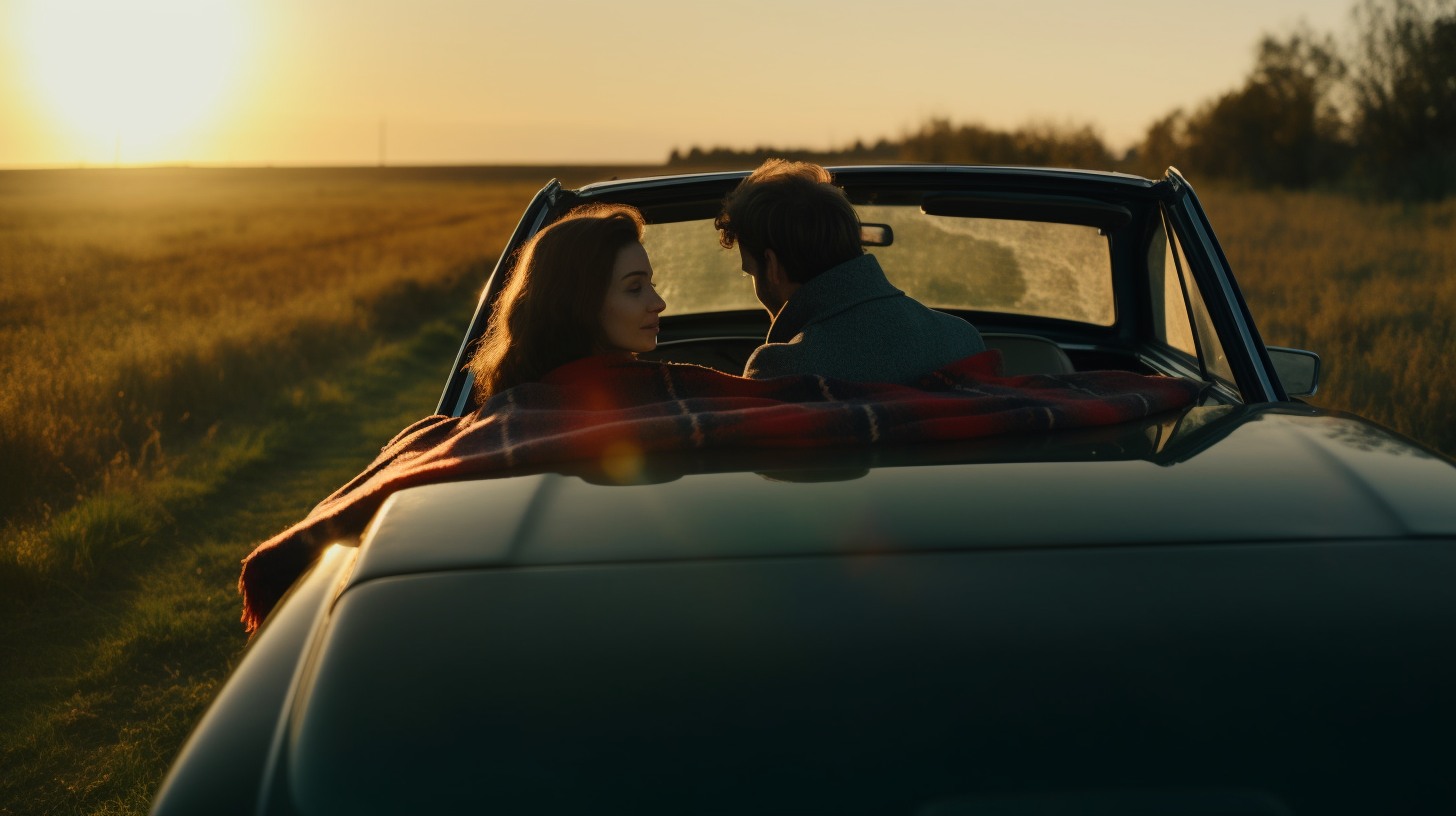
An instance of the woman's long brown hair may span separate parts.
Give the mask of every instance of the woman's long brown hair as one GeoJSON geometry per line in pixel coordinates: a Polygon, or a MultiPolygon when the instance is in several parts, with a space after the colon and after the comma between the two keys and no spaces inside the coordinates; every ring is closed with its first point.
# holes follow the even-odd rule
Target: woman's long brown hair
{"type": "Polygon", "coordinates": [[[644,222],[639,210],[623,204],[594,204],[576,208],[538,233],[519,250],[509,281],[497,300],[487,328],[468,367],[474,374],[474,400],[481,405],[491,396],[519,384],[536,380],[562,364],[600,352],[606,345],[599,317],[619,249],[641,240],[644,222]]]}

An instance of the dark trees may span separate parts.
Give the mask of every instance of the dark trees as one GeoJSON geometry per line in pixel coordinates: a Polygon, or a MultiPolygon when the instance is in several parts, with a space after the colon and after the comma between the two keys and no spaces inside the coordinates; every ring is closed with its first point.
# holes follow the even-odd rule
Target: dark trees
{"type": "Polygon", "coordinates": [[[1448,0],[1390,0],[1383,2],[1367,0],[1355,8],[1359,41],[1351,85],[1354,101],[1353,127],[1360,173],[1385,192],[1405,197],[1434,198],[1456,193],[1456,4],[1448,0]]]}
{"type": "Polygon", "coordinates": [[[901,158],[908,161],[938,163],[1019,165],[1101,169],[1110,169],[1115,162],[1104,142],[1091,126],[1074,127],[1049,124],[1031,124],[1013,131],[997,130],[976,124],[964,124],[954,128],[948,120],[933,119],[905,138],[901,145],[901,158]]]}
{"type": "Polygon", "coordinates": [[[1266,37],[1259,45],[1253,70],[1242,85],[1187,115],[1177,110],[1151,124],[1139,149],[1138,170],[1154,176],[1170,163],[1193,175],[1233,180],[1252,185],[1303,188],[1314,186],[1351,186],[1409,198],[1433,198],[1456,193],[1456,0],[1364,0],[1353,10],[1354,44],[1343,55],[1332,37],[1302,29],[1284,38],[1266,37]]]}
{"type": "Polygon", "coordinates": [[[1304,188],[1343,174],[1349,149],[1342,139],[1343,123],[1330,101],[1330,93],[1345,71],[1328,37],[1323,40],[1306,31],[1282,40],[1267,36],[1260,44],[1255,67],[1243,86],[1206,105],[1187,122],[1186,131],[1188,164],[1204,173],[1260,186],[1304,188]]]}

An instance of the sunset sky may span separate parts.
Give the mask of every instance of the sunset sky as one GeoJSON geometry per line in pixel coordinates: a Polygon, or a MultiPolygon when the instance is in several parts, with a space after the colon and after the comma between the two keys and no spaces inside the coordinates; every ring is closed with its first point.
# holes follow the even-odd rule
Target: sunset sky
{"type": "Polygon", "coordinates": [[[1222,0],[1218,2],[1029,0],[1015,2],[738,0],[728,3],[577,0],[503,3],[469,0],[0,0],[0,167],[175,162],[243,164],[374,164],[384,119],[386,159],[391,164],[661,162],[672,147],[766,144],[820,148],[899,134],[933,115],[1009,128],[1032,120],[1095,124],[1116,149],[1130,145],[1154,117],[1233,87],[1247,73],[1260,34],[1285,31],[1303,19],[1319,30],[1344,31],[1349,0],[1222,0]]]}

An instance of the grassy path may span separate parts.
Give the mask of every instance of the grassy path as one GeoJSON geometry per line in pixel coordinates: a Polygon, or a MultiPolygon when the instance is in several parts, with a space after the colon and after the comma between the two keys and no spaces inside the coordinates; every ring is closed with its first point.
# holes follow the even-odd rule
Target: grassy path
{"type": "Polygon", "coordinates": [[[238,435],[232,451],[247,460],[211,492],[172,512],[172,525],[150,541],[129,569],[100,584],[58,589],[41,600],[0,616],[0,814],[145,813],[155,789],[186,736],[220,686],[245,645],[236,585],[240,559],[258,542],[304,516],[313,505],[360,470],[398,429],[432,411],[459,337],[458,320],[430,325],[412,339],[378,346],[373,353],[312,386],[309,400],[288,420],[238,435]]]}

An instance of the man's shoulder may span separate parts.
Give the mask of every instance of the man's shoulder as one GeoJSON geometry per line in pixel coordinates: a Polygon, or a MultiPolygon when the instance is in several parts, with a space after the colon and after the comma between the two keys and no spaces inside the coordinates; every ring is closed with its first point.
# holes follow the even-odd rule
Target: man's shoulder
{"type": "Polygon", "coordinates": [[[764,343],[751,353],[745,365],[744,376],[757,379],[805,373],[808,346],[804,345],[805,336],[802,332],[787,342],[764,343]]]}
{"type": "Polygon", "coordinates": [[[918,301],[914,301],[919,308],[924,310],[929,315],[931,319],[951,330],[975,334],[979,338],[979,333],[971,323],[963,318],[926,306],[918,301]]]}
{"type": "MultiPolygon", "coordinates": [[[[895,295],[866,301],[816,323],[821,326],[841,328],[841,324],[871,324],[894,330],[893,326],[903,320],[916,320],[943,330],[979,334],[972,324],[960,317],[937,310],[901,292],[895,295]]],[[[805,329],[814,329],[813,324],[805,329]]]]}

